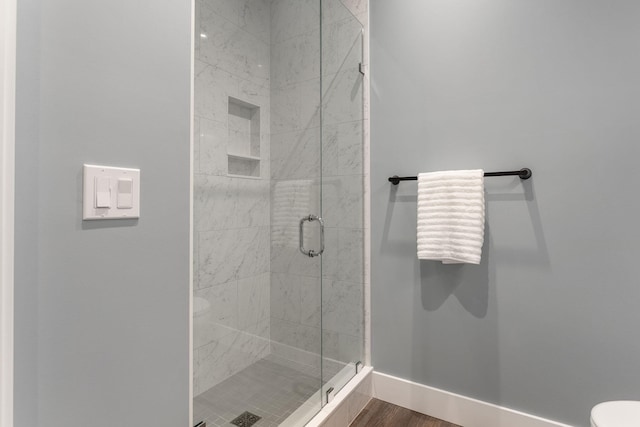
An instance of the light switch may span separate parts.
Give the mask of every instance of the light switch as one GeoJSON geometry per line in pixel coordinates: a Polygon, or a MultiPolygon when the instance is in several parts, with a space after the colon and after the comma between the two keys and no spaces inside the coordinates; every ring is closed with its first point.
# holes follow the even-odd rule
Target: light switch
{"type": "Polygon", "coordinates": [[[117,207],[120,209],[131,209],[133,201],[133,180],[128,178],[118,178],[117,197],[117,207]]]}
{"type": "Polygon", "coordinates": [[[83,191],[83,220],[133,219],[140,218],[140,169],[84,164],[83,191]]]}
{"type": "Polygon", "coordinates": [[[111,199],[110,178],[108,177],[100,176],[95,178],[95,208],[111,208],[111,199]]]}

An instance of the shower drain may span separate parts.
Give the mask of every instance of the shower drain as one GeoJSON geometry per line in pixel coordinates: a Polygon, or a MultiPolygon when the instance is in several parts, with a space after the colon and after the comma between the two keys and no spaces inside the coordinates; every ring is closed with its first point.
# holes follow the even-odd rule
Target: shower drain
{"type": "Polygon", "coordinates": [[[247,411],[246,411],[240,415],[230,422],[233,424],[240,427],[250,427],[262,418],[247,411]]]}

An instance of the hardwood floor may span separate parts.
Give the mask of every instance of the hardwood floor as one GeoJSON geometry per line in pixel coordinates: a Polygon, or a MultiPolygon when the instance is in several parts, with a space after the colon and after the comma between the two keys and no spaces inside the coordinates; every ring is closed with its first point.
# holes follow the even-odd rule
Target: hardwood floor
{"type": "Polygon", "coordinates": [[[462,427],[457,425],[394,405],[377,399],[372,399],[369,403],[352,423],[349,427],[462,427]]]}

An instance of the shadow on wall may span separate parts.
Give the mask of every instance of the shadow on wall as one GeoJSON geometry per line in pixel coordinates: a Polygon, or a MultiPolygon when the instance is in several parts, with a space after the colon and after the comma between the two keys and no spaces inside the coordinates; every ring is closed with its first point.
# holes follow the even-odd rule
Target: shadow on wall
{"type": "Polygon", "coordinates": [[[514,180],[513,187],[521,186],[523,192],[506,192],[500,193],[493,191],[490,186],[485,198],[487,203],[494,202],[518,202],[525,201],[529,218],[523,216],[519,223],[524,226],[527,225],[531,228],[535,242],[534,246],[528,248],[524,246],[501,248],[492,246],[490,250],[495,254],[498,250],[501,263],[515,262],[524,268],[533,267],[538,271],[547,271],[550,267],[550,262],[547,245],[540,215],[537,199],[535,195],[534,185],[535,173],[533,178],[525,181],[514,180]]]}
{"type": "Polygon", "coordinates": [[[420,260],[420,281],[422,290],[421,294],[422,304],[425,309],[429,311],[437,310],[451,295],[455,295],[466,311],[478,318],[486,317],[488,306],[489,280],[489,253],[487,249],[490,233],[487,225],[485,232],[486,237],[484,242],[482,259],[479,265],[452,264],[446,265],[436,261],[420,260]]]}
{"type": "MultiPolygon", "coordinates": [[[[513,180],[505,187],[500,183],[486,182],[485,198],[487,205],[485,236],[482,259],[480,265],[445,265],[439,262],[420,260],[419,264],[422,306],[429,311],[436,311],[453,294],[467,311],[477,318],[483,318],[487,315],[490,283],[495,281],[495,262],[490,262],[496,253],[501,264],[508,263],[515,263],[523,268],[532,267],[547,270],[550,265],[547,247],[536,200],[532,180],[525,181],[513,180]],[[489,216],[489,204],[504,202],[526,201],[528,216],[521,219],[530,225],[536,244],[532,247],[523,246],[503,248],[495,246],[492,237],[489,216]]],[[[386,250],[404,249],[409,244],[415,244],[414,240],[406,240],[393,242],[389,242],[389,230],[392,223],[393,210],[396,203],[417,203],[417,195],[397,194],[399,187],[391,184],[382,240],[387,243],[386,250]]],[[[514,220],[512,226],[519,221],[514,220]]]]}

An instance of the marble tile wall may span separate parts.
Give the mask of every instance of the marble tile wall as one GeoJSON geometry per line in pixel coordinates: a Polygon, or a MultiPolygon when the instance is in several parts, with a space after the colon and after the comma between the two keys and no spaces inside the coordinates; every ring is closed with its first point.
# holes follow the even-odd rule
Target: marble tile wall
{"type": "MultiPolygon", "coordinates": [[[[320,6],[319,0],[273,0],[271,6],[271,118],[271,181],[271,286],[270,303],[272,351],[284,360],[290,360],[297,365],[319,365],[321,339],[320,318],[320,259],[305,257],[300,253],[298,223],[303,216],[319,213],[320,195],[319,181],[321,169],[320,142],[320,6]]],[[[313,225],[308,225],[304,243],[307,248],[317,247],[318,241],[313,225]]]]}
{"type": "MultiPolygon", "coordinates": [[[[271,32],[272,54],[271,68],[272,84],[271,110],[272,114],[271,177],[272,181],[271,278],[271,348],[273,353],[296,362],[310,365],[310,370],[320,363],[320,340],[321,336],[326,358],[346,363],[363,360],[364,208],[364,98],[363,79],[358,69],[363,55],[363,26],[368,20],[367,0],[322,0],[322,39],[320,39],[319,1],[274,0],[272,4],[272,23],[271,32]],[[304,258],[298,250],[296,218],[290,218],[291,225],[274,221],[279,210],[288,204],[275,197],[278,186],[311,179],[311,195],[304,206],[314,215],[321,211],[326,224],[325,235],[326,248],[322,258],[304,258]],[[288,25],[282,13],[295,14],[297,25],[288,25]],[[321,108],[323,119],[322,128],[319,120],[321,108]],[[323,325],[319,324],[321,308],[323,325]],[[323,62],[319,63],[321,47],[323,62]],[[322,293],[319,285],[322,276],[322,293]],[[322,181],[322,193],[318,185],[322,181]],[[323,99],[320,103],[321,86],[323,99]]],[[[307,243],[312,247],[319,242],[310,235],[307,243]]]]}
{"type": "Polygon", "coordinates": [[[270,172],[269,168],[270,120],[270,0],[197,0],[196,5],[194,179],[194,395],[200,394],[270,353],[270,172]],[[227,152],[230,137],[238,133],[233,121],[229,122],[229,97],[258,108],[260,116],[259,152],[260,156],[259,176],[252,179],[229,176],[227,152]]]}

